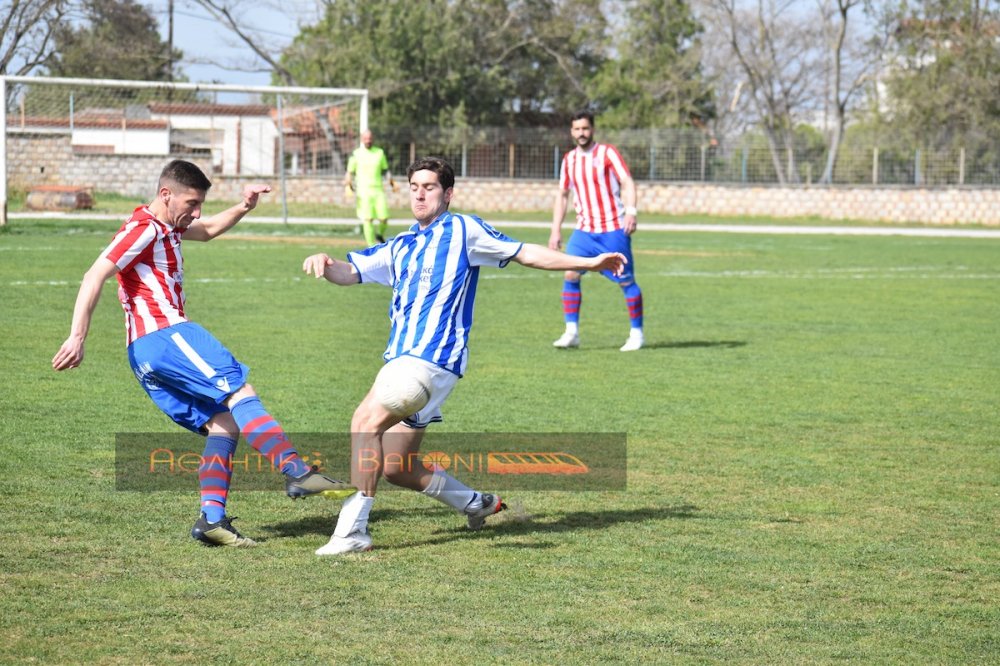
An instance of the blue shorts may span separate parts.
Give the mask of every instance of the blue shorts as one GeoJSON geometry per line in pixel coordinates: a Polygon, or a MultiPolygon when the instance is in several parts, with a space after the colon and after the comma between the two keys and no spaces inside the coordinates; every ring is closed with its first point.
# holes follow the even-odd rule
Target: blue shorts
{"type": "Polygon", "coordinates": [[[601,271],[602,275],[619,284],[634,281],[634,267],[631,246],[631,237],[622,230],[616,230],[600,233],[592,233],[579,230],[574,230],[570,237],[565,250],[567,254],[583,257],[594,257],[607,252],[619,252],[625,256],[627,261],[622,274],[618,276],[607,270],[601,271]]]}
{"type": "Polygon", "coordinates": [[[246,383],[249,369],[237,360],[222,344],[200,325],[190,322],[185,322],[144,335],[128,346],[129,361],[136,378],[153,401],[164,413],[178,424],[197,433],[216,414],[228,411],[224,403],[228,397],[246,383]]]}

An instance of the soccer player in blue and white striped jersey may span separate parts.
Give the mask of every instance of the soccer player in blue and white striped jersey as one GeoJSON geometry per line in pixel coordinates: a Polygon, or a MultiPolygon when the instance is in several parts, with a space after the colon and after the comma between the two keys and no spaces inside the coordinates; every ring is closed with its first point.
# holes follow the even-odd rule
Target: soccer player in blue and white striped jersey
{"type": "Polygon", "coordinates": [[[416,461],[426,425],[442,420],[441,407],[465,370],[479,267],[488,266],[504,267],[511,261],[533,268],[557,271],[608,271],[620,275],[627,261],[621,253],[607,253],[588,258],[571,256],[539,245],[521,243],[508,237],[475,216],[451,213],[448,209],[454,190],[454,170],[444,159],[429,156],[416,161],[408,169],[411,209],[417,221],[411,228],[386,243],[348,254],[346,263],[321,253],[307,257],[302,267],[306,273],[342,286],[371,282],[392,287],[393,293],[389,310],[391,325],[389,342],[382,358],[387,362],[373,386],[357,408],[352,419],[352,484],[360,490],[344,503],[330,542],[316,551],[319,556],[369,550],[373,545],[366,526],[380,476],[384,476],[389,482],[424,493],[466,515],[470,529],[481,529],[487,517],[507,507],[498,496],[473,490],[441,470],[429,470],[419,463],[386,465],[384,461],[416,461]],[[417,404],[403,405],[388,399],[379,381],[390,370],[394,388],[412,388],[423,397],[417,404]]]}

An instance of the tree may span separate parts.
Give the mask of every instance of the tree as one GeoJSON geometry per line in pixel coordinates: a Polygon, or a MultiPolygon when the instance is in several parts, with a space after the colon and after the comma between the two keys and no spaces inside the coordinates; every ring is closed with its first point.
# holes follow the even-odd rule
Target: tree
{"type": "Polygon", "coordinates": [[[884,51],[886,40],[876,32],[868,37],[852,38],[853,31],[849,31],[849,19],[859,6],[866,10],[871,8],[861,0],[821,0],[820,6],[830,80],[826,94],[833,111],[833,122],[828,134],[827,157],[819,183],[832,183],[834,173],[847,123],[847,113],[852,102],[863,88],[884,51]]]}
{"type": "Polygon", "coordinates": [[[823,70],[822,35],[816,24],[795,15],[793,0],[755,0],[755,6],[744,6],[735,0],[706,0],[704,4],[706,21],[725,39],[725,44],[743,78],[741,88],[746,90],[756,113],[756,119],[767,140],[774,170],[779,183],[799,182],[798,170],[795,165],[795,140],[796,126],[806,112],[815,111],[817,101],[823,94],[815,73],[823,70]]]}
{"type": "Polygon", "coordinates": [[[612,45],[618,57],[606,61],[595,82],[595,100],[604,126],[627,128],[653,127],[660,128],[691,124],[693,118],[698,125],[714,116],[713,93],[701,74],[701,51],[700,37],[704,27],[694,18],[686,0],[632,0],[625,5],[622,28],[614,31],[617,36],[612,45]]]}
{"type": "Polygon", "coordinates": [[[488,51],[488,66],[509,78],[515,94],[508,102],[514,115],[513,124],[521,125],[556,124],[562,129],[572,113],[593,102],[596,89],[594,83],[607,61],[607,40],[608,22],[599,0],[517,0],[498,3],[510,18],[505,29],[494,34],[497,44],[488,51]]]}
{"type": "MultiPolygon", "coordinates": [[[[230,31],[241,41],[250,48],[254,55],[270,67],[273,74],[283,85],[294,86],[296,82],[292,74],[282,66],[278,52],[269,46],[266,39],[246,20],[246,3],[239,0],[193,0],[230,31]]],[[[261,0],[254,0],[253,5],[259,5],[261,0]]]]}
{"type": "Polygon", "coordinates": [[[475,84],[463,75],[469,59],[462,51],[460,33],[464,17],[454,11],[451,3],[396,0],[373,3],[362,0],[348,0],[329,4],[326,13],[320,22],[304,29],[282,55],[281,63],[299,85],[343,87],[367,87],[370,91],[370,120],[374,126],[420,123],[435,123],[439,113],[454,109],[459,102],[462,83],[472,83],[470,93],[474,92],[475,84]]]}
{"type": "Polygon", "coordinates": [[[1000,13],[995,2],[988,0],[923,0],[901,5],[898,10],[886,17],[893,29],[893,53],[884,76],[887,112],[884,119],[905,131],[917,147],[959,147],[972,137],[995,142],[1000,139],[1000,13]]]}
{"type": "Polygon", "coordinates": [[[54,33],[54,51],[43,63],[51,76],[160,81],[172,81],[172,64],[183,56],[177,49],[170,53],[169,47],[159,36],[156,20],[145,7],[132,0],[84,0],[83,7],[86,24],[78,27],[67,24],[60,26],[54,33]]]}
{"type": "Polygon", "coordinates": [[[371,119],[373,126],[414,126],[459,123],[486,125],[535,124],[542,115],[574,109],[588,100],[587,83],[603,62],[603,36],[606,23],[598,0],[385,0],[376,4],[362,0],[343,0],[328,4],[324,18],[314,26],[306,27],[281,56],[281,65],[299,85],[367,87],[370,91],[371,119]]]}
{"type": "Polygon", "coordinates": [[[44,62],[50,55],[53,46],[52,39],[53,33],[63,21],[68,8],[68,0],[12,0],[0,10],[0,74],[27,75],[44,62]]]}

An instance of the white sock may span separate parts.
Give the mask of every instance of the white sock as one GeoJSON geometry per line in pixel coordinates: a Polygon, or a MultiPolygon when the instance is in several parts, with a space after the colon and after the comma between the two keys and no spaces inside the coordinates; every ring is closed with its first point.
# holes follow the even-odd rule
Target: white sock
{"type": "Polygon", "coordinates": [[[355,532],[366,532],[369,514],[374,501],[374,497],[369,497],[360,491],[347,499],[342,507],[332,536],[345,537],[355,532]]]}
{"type": "Polygon", "coordinates": [[[643,339],[643,329],[641,328],[631,327],[629,337],[634,338],[643,339]]]}
{"type": "Polygon", "coordinates": [[[574,335],[578,335],[578,322],[566,322],[566,326],[565,331],[567,334],[574,335]]]}
{"type": "Polygon", "coordinates": [[[427,486],[422,492],[428,496],[459,511],[464,511],[476,497],[476,492],[445,472],[435,471],[427,486]]]}

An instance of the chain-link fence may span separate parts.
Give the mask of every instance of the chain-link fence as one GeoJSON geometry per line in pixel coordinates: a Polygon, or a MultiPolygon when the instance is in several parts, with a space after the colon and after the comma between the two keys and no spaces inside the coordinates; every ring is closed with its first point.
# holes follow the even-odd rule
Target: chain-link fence
{"type": "MultiPolygon", "coordinates": [[[[68,188],[129,197],[141,196],[167,159],[178,157],[193,160],[221,183],[235,183],[242,178],[277,178],[283,203],[289,191],[302,200],[330,200],[331,185],[343,175],[348,156],[359,144],[360,129],[368,123],[366,90],[257,87],[11,77],[0,77],[4,105],[0,105],[0,201],[0,218],[5,218],[8,188],[25,199],[34,190],[68,188]]],[[[597,140],[617,145],[636,180],[663,182],[811,185],[821,182],[828,157],[819,134],[804,138],[796,149],[774,155],[760,134],[721,138],[698,130],[613,130],[597,126],[597,140]]],[[[375,142],[386,150],[393,172],[400,175],[416,157],[434,154],[447,158],[463,178],[556,180],[562,157],[573,146],[568,128],[543,129],[461,128],[443,129],[377,128],[375,142]]],[[[836,185],[947,186],[1000,187],[1000,144],[985,137],[963,144],[927,141],[922,145],[848,131],[830,182],[836,185]]]]}
{"type": "MultiPolygon", "coordinates": [[[[604,130],[598,127],[596,140],[616,145],[626,160],[635,179],[645,181],[704,182],[734,184],[774,184],[783,182],[779,175],[779,168],[786,184],[818,184],[828,160],[825,147],[807,146],[773,155],[762,137],[750,135],[722,141],[697,130],[604,130]]],[[[393,128],[380,133],[375,140],[387,151],[393,172],[402,173],[415,157],[434,154],[450,160],[459,176],[478,178],[556,178],[563,153],[573,147],[567,130],[473,128],[450,130],[393,128]]],[[[832,178],[833,184],[850,185],[942,186],[953,185],[1000,186],[1000,144],[983,139],[971,145],[946,148],[905,148],[888,143],[878,146],[845,143],[840,150],[832,178]]]]}

